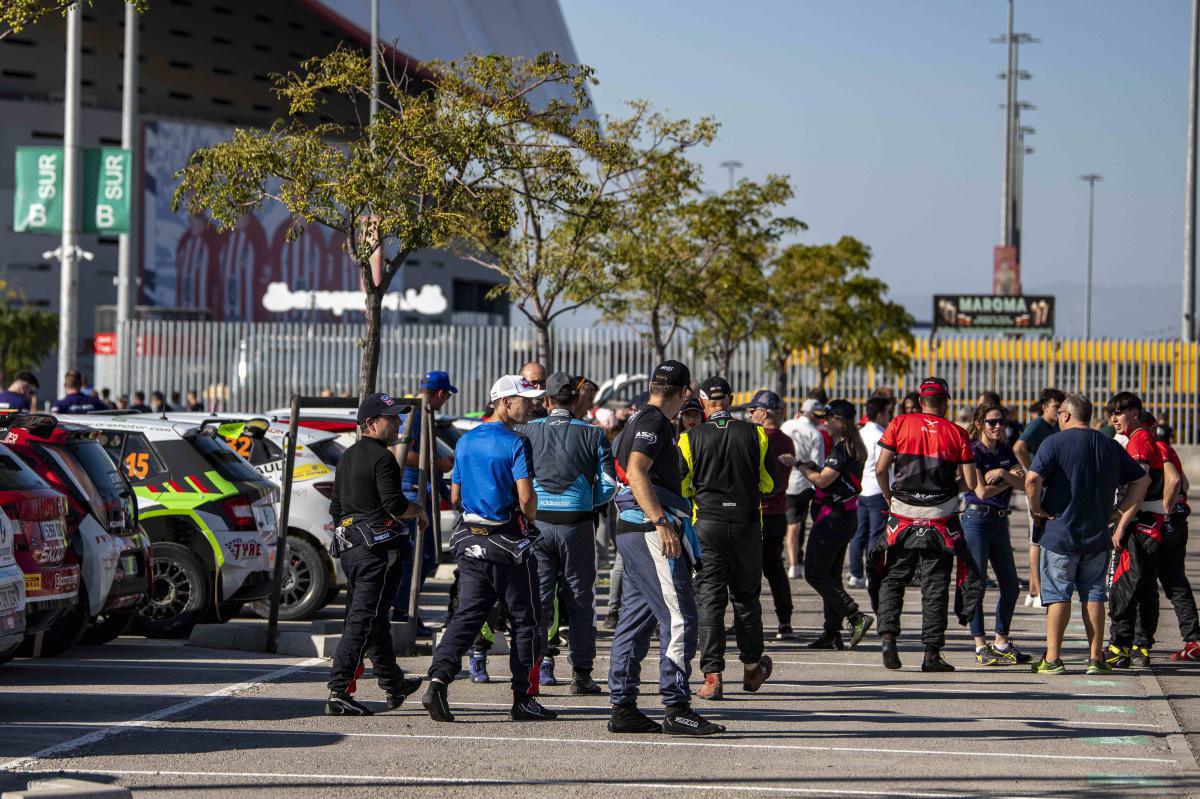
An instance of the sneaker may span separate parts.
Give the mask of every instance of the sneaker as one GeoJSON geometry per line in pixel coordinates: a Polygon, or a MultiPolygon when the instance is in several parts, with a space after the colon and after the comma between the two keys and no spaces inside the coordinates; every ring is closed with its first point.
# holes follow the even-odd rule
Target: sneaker
{"type": "Polygon", "coordinates": [[[620,734],[629,733],[635,734],[646,733],[662,733],[662,726],[645,715],[633,704],[627,705],[614,705],[608,723],[608,729],[610,733],[620,734]]]}
{"type": "Polygon", "coordinates": [[[955,671],[955,667],[947,662],[939,651],[936,655],[926,656],[923,660],[921,667],[922,672],[951,672],[955,671]]]}
{"type": "Polygon", "coordinates": [[[570,694],[575,695],[597,695],[603,692],[602,688],[592,677],[590,672],[583,672],[577,671],[573,674],[569,689],[570,694]]]}
{"type": "Polygon", "coordinates": [[[1149,668],[1151,664],[1150,661],[1150,651],[1148,647],[1134,645],[1130,650],[1130,664],[1132,667],[1145,668],[1149,668]]]}
{"type": "Polygon", "coordinates": [[[725,732],[726,728],[722,725],[712,723],[693,711],[689,705],[674,705],[668,707],[666,716],[661,729],[662,733],[671,735],[692,736],[705,736],[725,732]]]}
{"type": "Polygon", "coordinates": [[[858,577],[850,576],[847,582],[848,587],[860,589],[866,587],[866,581],[865,577],[858,577]]]}
{"type": "Polygon", "coordinates": [[[1195,641],[1191,641],[1186,643],[1181,650],[1171,655],[1171,660],[1176,661],[1200,661],[1200,642],[1195,641]]]}
{"type": "Polygon", "coordinates": [[[422,704],[429,714],[432,720],[442,722],[454,722],[454,717],[448,706],[448,693],[446,684],[431,680],[428,688],[422,698],[422,704]]]}
{"type": "Polygon", "coordinates": [[[357,701],[348,693],[331,691],[325,705],[325,714],[333,716],[368,716],[373,715],[373,711],[368,707],[357,701]]]}
{"type": "Polygon", "coordinates": [[[1087,664],[1086,675],[1094,676],[1101,675],[1111,675],[1114,668],[1102,659],[1089,659],[1087,664]]]}
{"type": "Polygon", "coordinates": [[[778,640],[793,640],[795,636],[792,626],[789,624],[780,624],[775,637],[778,640]]]}
{"type": "Polygon", "coordinates": [[[884,668],[891,670],[900,670],[902,666],[898,651],[895,637],[883,637],[881,649],[884,668]]]}
{"type": "Polygon", "coordinates": [[[750,692],[757,692],[770,676],[773,670],[773,664],[771,658],[763,655],[757,663],[744,671],[743,690],[750,692]]]}
{"type": "Polygon", "coordinates": [[[986,644],[982,647],[977,647],[975,651],[977,665],[990,667],[995,666],[1008,665],[1008,661],[997,653],[991,645],[986,644]]]}
{"type": "Polygon", "coordinates": [[[789,578],[794,579],[799,579],[802,575],[802,571],[799,565],[789,567],[788,572],[789,578]]]}
{"type": "Polygon", "coordinates": [[[855,649],[860,642],[874,623],[874,618],[868,615],[860,613],[858,616],[851,620],[851,635],[848,647],[851,650],[855,649]]]}
{"type": "Polygon", "coordinates": [[[1109,644],[1104,651],[1105,661],[1111,666],[1115,668],[1129,668],[1131,664],[1130,650],[1124,647],[1120,647],[1114,644],[1109,644]]]}
{"type": "Polygon", "coordinates": [[[1015,643],[1010,640],[1005,646],[1001,647],[991,645],[993,652],[999,657],[1005,661],[1002,665],[1023,665],[1032,663],[1032,656],[1020,650],[1015,643]]]}
{"type": "Polygon", "coordinates": [[[393,710],[402,706],[406,698],[419,690],[422,684],[421,677],[404,676],[398,684],[393,685],[386,691],[386,700],[388,708],[393,710]]]}
{"type": "Polygon", "coordinates": [[[1050,662],[1046,661],[1044,656],[1035,664],[1031,668],[1032,673],[1038,674],[1057,675],[1065,674],[1066,670],[1060,658],[1050,662]]]}
{"type": "Polygon", "coordinates": [[[704,673],[704,683],[697,692],[697,696],[702,699],[714,701],[723,699],[723,681],[721,673],[704,673]]]}
{"type": "Polygon", "coordinates": [[[544,707],[532,696],[523,695],[515,698],[510,713],[512,720],[517,721],[546,721],[553,720],[559,717],[557,713],[544,707]]]}
{"type": "Polygon", "coordinates": [[[838,632],[833,634],[823,634],[815,640],[806,645],[807,648],[819,650],[845,650],[845,643],[838,632]]]}
{"type": "Polygon", "coordinates": [[[619,618],[618,614],[614,612],[609,612],[605,617],[602,623],[602,628],[607,631],[614,631],[616,630],[619,618]]]}
{"type": "Polygon", "coordinates": [[[1043,607],[1041,600],[1039,595],[1027,593],[1024,602],[1024,607],[1034,607],[1039,608],[1043,607]]]}
{"type": "Polygon", "coordinates": [[[550,657],[544,657],[541,662],[539,673],[539,684],[542,686],[555,686],[558,684],[554,674],[554,660],[550,657]]]}
{"type": "Polygon", "coordinates": [[[490,676],[487,670],[487,655],[484,651],[474,650],[469,653],[469,668],[470,678],[473,683],[486,683],[490,681],[490,676]]]}

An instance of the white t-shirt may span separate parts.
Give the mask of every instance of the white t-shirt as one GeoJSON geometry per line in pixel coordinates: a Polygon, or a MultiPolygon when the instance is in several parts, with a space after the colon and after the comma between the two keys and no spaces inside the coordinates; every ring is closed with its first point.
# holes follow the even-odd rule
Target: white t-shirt
{"type": "MultiPolygon", "coordinates": [[[[818,428],[806,417],[802,416],[784,422],[779,429],[792,439],[795,447],[795,456],[797,464],[810,461],[820,466],[825,461],[824,441],[818,428]]],[[[797,469],[791,469],[786,494],[795,495],[813,487],[811,482],[797,469]]]]}
{"type": "Polygon", "coordinates": [[[861,496],[879,496],[882,492],[876,477],[875,470],[880,451],[879,442],[885,431],[884,427],[876,422],[868,421],[860,430],[860,434],[867,453],[862,479],[861,496]]]}

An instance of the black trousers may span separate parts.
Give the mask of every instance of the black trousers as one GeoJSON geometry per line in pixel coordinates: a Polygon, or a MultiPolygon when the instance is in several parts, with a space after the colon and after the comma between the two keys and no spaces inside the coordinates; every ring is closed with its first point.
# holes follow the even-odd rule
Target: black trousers
{"type": "Polygon", "coordinates": [[[791,587],[783,557],[787,522],[785,514],[763,515],[763,527],[762,570],[770,589],[777,619],[779,625],[790,625],[793,611],[793,601],[791,593],[791,587]]]}
{"type": "Polygon", "coordinates": [[[461,669],[461,657],[470,649],[499,599],[503,598],[507,610],[512,637],[509,658],[512,677],[512,689],[515,694],[529,694],[541,651],[537,634],[537,617],[538,595],[535,559],[529,555],[519,564],[499,564],[465,556],[459,559],[458,606],[436,649],[428,676],[450,683],[461,669]]]}
{"type": "MultiPolygon", "coordinates": [[[[1162,549],[1137,532],[1131,530],[1126,537],[1126,547],[1136,551],[1138,569],[1131,573],[1135,580],[1133,600],[1117,612],[1115,602],[1109,605],[1111,624],[1110,640],[1115,645],[1125,647],[1136,645],[1149,649],[1154,645],[1159,618],[1158,574],[1162,563],[1162,549]]],[[[1166,530],[1164,524],[1163,534],[1165,543],[1166,530]]]]}
{"type": "Polygon", "coordinates": [[[724,670],[726,648],[724,618],[728,602],[732,599],[735,633],[741,662],[754,665],[761,659],[764,647],[760,596],[763,573],[762,558],[762,535],[758,522],[739,524],[706,521],[700,518],[694,526],[702,548],[701,567],[695,581],[699,620],[700,665],[704,673],[719,673],[724,670]]]}
{"type": "Polygon", "coordinates": [[[330,691],[346,692],[365,656],[371,660],[374,674],[381,688],[389,690],[403,679],[403,672],[396,662],[391,634],[391,602],[398,589],[405,564],[395,550],[388,552],[372,552],[363,545],[344,552],[340,559],[347,581],[344,629],[332,663],[331,675],[328,685],[330,691]]]}
{"type": "Polygon", "coordinates": [[[886,551],[885,573],[880,582],[878,616],[878,632],[882,635],[899,635],[905,589],[915,574],[920,576],[922,599],[922,642],[927,646],[939,648],[944,647],[949,603],[949,589],[954,557],[942,551],[933,549],[908,549],[893,547],[886,551]]]}
{"type": "Polygon", "coordinates": [[[823,600],[824,620],[824,631],[828,636],[837,633],[842,629],[844,620],[859,613],[859,607],[846,591],[843,584],[842,575],[847,549],[857,529],[857,514],[833,510],[821,505],[814,505],[814,521],[809,533],[808,544],[804,556],[804,578],[823,600]]]}
{"type": "Polygon", "coordinates": [[[1189,642],[1200,640],[1200,620],[1195,599],[1185,571],[1185,560],[1188,537],[1187,514],[1173,514],[1164,529],[1163,553],[1159,561],[1159,581],[1176,614],[1182,641],[1189,642]]]}

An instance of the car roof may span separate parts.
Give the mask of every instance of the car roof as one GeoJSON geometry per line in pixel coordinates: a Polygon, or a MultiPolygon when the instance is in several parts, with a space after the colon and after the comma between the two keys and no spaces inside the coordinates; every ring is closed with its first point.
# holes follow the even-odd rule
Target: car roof
{"type": "Polygon", "coordinates": [[[151,432],[181,436],[192,434],[198,431],[199,424],[165,419],[159,414],[150,414],[100,414],[58,415],[59,420],[92,428],[100,428],[124,431],[151,432]]]}
{"type": "MultiPolygon", "coordinates": [[[[269,414],[210,413],[194,412],[168,412],[166,415],[169,420],[191,423],[199,425],[205,422],[215,421],[219,422],[228,421],[239,422],[254,419],[262,419],[271,423],[267,433],[276,436],[287,435],[289,424],[272,421],[269,414]]],[[[303,444],[318,443],[325,440],[331,440],[337,438],[336,433],[308,428],[299,427],[297,441],[303,444]]]]}

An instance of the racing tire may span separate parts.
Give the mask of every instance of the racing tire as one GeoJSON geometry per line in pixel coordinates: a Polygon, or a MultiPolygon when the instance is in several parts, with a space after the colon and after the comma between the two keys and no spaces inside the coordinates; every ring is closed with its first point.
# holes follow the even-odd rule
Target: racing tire
{"type": "Polygon", "coordinates": [[[186,547],[171,541],[153,544],[151,568],[152,582],[150,591],[130,625],[133,631],[150,638],[186,638],[196,624],[200,621],[209,605],[212,578],[197,556],[186,547]]]}
{"type": "MultiPolygon", "coordinates": [[[[327,603],[326,598],[332,588],[336,590],[336,584],[319,547],[305,538],[293,535],[288,539],[289,561],[283,575],[278,619],[289,621],[308,619],[327,603]]],[[[269,618],[270,600],[266,599],[255,602],[253,611],[262,618],[269,618]]]]}
{"type": "MultiPolygon", "coordinates": [[[[61,656],[79,640],[88,622],[86,590],[81,583],[79,601],[70,611],[62,616],[42,634],[41,646],[38,652],[38,657],[54,657],[61,656]]],[[[33,637],[27,637],[19,647],[18,655],[27,657],[33,655],[33,637]]]]}
{"type": "Polygon", "coordinates": [[[92,619],[80,638],[79,643],[85,645],[102,645],[115,639],[126,631],[137,614],[137,609],[114,611],[100,614],[92,619]]]}

